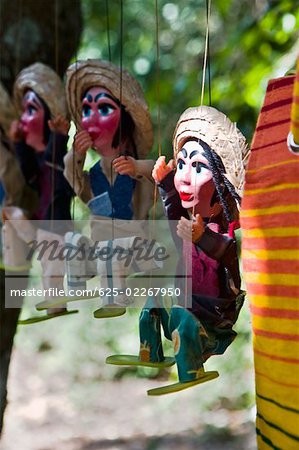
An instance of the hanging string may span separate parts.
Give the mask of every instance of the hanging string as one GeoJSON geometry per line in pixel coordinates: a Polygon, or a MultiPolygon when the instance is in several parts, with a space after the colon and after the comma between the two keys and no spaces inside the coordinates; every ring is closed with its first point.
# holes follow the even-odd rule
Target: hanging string
{"type": "MultiPolygon", "coordinates": [[[[56,151],[57,149],[56,134],[54,129],[53,136],[52,162],[51,173],[51,202],[52,206],[51,211],[51,229],[53,226],[55,207],[55,190],[56,178],[55,180],[56,172],[56,151]]],[[[55,0],[54,5],[54,58],[55,70],[58,75],[59,71],[59,62],[58,58],[59,54],[59,44],[58,13],[58,0],[55,0]]],[[[57,103],[57,99],[55,97],[54,101],[57,103]]]]}
{"type": "MultiPolygon", "coordinates": [[[[209,37],[209,26],[211,6],[211,0],[206,0],[206,24],[205,45],[204,50],[203,69],[202,78],[201,93],[201,97],[200,106],[203,106],[205,86],[206,72],[207,64],[208,66],[208,72],[209,94],[209,102],[211,106],[211,92],[210,61],[209,37]]],[[[186,273],[185,282],[185,304],[186,306],[188,295],[188,285],[187,281],[188,277],[188,263],[187,265],[188,260],[186,258],[186,264],[185,269],[186,273]]],[[[195,217],[195,204],[192,209],[192,221],[195,217]]],[[[196,188],[196,181],[195,183],[195,190],[196,188]]],[[[192,234],[192,229],[191,232],[192,234]]]]}
{"type": "MultiPolygon", "coordinates": [[[[122,116],[123,112],[122,105],[123,83],[123,46],[124,24],[124,9],[123,0],[120,0],[120,42],[119,65],[119,93],[120,109],[119,132],[119,154],[121,155],[123,152],[121,146],[122,146],[122,116]]],[[[112,241],[115,236],[114,224],[115,214],[114,187],[113,176],[114,172],[113,167],[113,159],[110,166],[110,182],[111,186],[112,206],[112,241]]],[[[126,151],[123,153],[126,154],[126,151]]]]}
{"type": "MultiPolygon", "coordinates": [[[[76,48],[75,57],[75,113],[77,121],[78,121],[79,117],[78,113],[77,115],[79,105],[78,102],[78,73],[77,75],[78,69],[78,51],[76,48]]],[[[73,177],[73,183],[74,187],[76,184],[76,180],[77,176],[76,171],[76,153],[74,147],[74,143],[73,145],[72,161],[73,177]]],[[[73,221],[75,221],[76,203],[75,197],[73,197],[72,204],[72,215],[73,221]]],[[[79,27],[77,27],[78,33],[76,42],[80,42],[80,34],[79,27]]],[[[78,130],[82,130],[79,124],[78,127],[76,125],[76,134],[78,130]]]]}
{"type": "Polygon", "coordinates": [[[209,45],[208,46],[209,40],[209,24],[210,14],[211,4],[211,0],[207,0],[207,18],[206,33],[205,42],[204,57],[203,72],[202,79],[201,96],[201,100],[200,105],[202,106],[203,104],[204,96],[205,82],[206,74],[207,60],[209,45]]]}
{"type": "MultiPolygon", "coordinates": [[[[155,29],[156,51],[156,89],[157,111],[157,120],[158,152],[158,157],[160,157],[162,153],[161,146],[161,109],[160,86],[160,38],[159,33],[160,29],[159,18],[159,0],[155,0],[155,22],[156,26],[155,29]]],[[[156,210],[158,195],[158,188],[155,182],[154,191],[154,199],[152,213],[152,218],[154,224],[156,215],[156,210]]]]}
{"type": "MultiPolygon", "coordinates": [[[[120,0],[120,54],[119,58],[120,76],[120,95],[119,97],[120,105],[122,105],[123,82],[123,46],[124,26],[124,21],[123,4],[123,0],[120,0]]],[[[122,138],[122,106],[120,112],[119,134],[119,143],[121,146],[122,138]]]]}
{"type": "Polygon", "coordinates": [[[20,70],[20,57],[21,51],[20,47],[21,39],[21,23],[23,11],[23,0],[18,0],[18,13],[17,28],[16,47],[16,54],[15,73],[15,79],[18,74],[20,70]]]}
{"type": "MultiPolygon", "coordinates": [[[[205,83],[206,76],[207,60],[208,62],[208,67],[210,66],[209,45],[209,26],[210,16],[211,4],[211,0],[206,0],[206,24],[205,45],[204,51],[203,66],[202,82],[201,91],[201,99],[200,106],[204,105],[203,104],[204,97],[205,83]]],[[[211,105],[211,93],[210,72],[210,68],[209,71],[209,101],[211,105]]],[[[192,215],[194,218],[195,214],[195,204],[192,209],[192,215]]]]}
{"type": "Polygon", "coordinates": [[[111,62],[112,61],[111,52],[110,32],[110,27],[109,10],[109,4],[108,0],[105,0],[106,14],[106,28],[107,38],[108,56],[109,62],[111,62]]]}
{"type": "MultiPolygon", "coordinates": [[[[208,80],[209,106],[213,105],[212,104],[211,85],[211,70],[210,51],[210,33],[208,33],[208,41],[207,56],[208,76],[208,80]]],[[[206,15],[207,25],[209,22],[210,8],[209,4],[209,0],[206,0],[206,15]]]]}

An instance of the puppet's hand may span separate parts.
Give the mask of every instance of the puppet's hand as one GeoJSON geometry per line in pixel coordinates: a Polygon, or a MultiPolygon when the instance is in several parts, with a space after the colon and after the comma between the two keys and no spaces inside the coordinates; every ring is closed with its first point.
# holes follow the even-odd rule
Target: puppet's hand
{"type": "Polygon", "coordinates": [[[17,143],[23,140],[24,140],[24,135],[22,126],[20,121],[16,120],[13,120],[10,126],[9,132],[8,134],[10,139],[13,143],[17,143]]]}
{"type": "Polygon", "coordinates": [[[152,176],[156,183],[158,183],[162,181],[174,168],[174,161],[172,158],[166,165],[165,156],[160,156],[157,160],[154,167],[152,172],[152,176]]]}
{"type": "Polygon", "coordinates": [[[75,152],[81,155],[85,155],[88,149],[92,147],[93,143],[93,142],[90,136],[86,130],[82,130],[82,131],[77,132],[74,139],[74,148],[75,152]]]}
{"type": "Polygon", "coordinates": [[[187,218],[183,217],[179,220],[177,227],[177,235],[183,240],[195,243],[200,239],[204,231],[204,224],[202,219],[200,215],[198,213],[195,218],[192,220],[188,220],[187,218]]]}
{"type": "Polygon", "coordinates": [[[59,113],[56,117],[51,120],[48,121],[48,124],[51,131],[57,133],[57,134],[66,135],[67,137],[69,129],[70,125],[69,121],[61,115],[59,113]]]}
{"type": "Polygon", "coordinates": [[[131,177],[135,177],[136,175],[136,161],[133,157],[127,156],[121,156],[113,160],[113,167],[116,172],[122,175],[127,175],[131,177]]]}

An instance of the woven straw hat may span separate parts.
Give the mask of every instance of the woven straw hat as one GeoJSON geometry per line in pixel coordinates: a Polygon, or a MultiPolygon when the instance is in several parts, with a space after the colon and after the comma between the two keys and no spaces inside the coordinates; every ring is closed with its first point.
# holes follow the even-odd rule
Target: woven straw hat
{"type": "Polygon", "coordinates": [[[214,108],[206,106],[188,108],[180,117],[175,128],[173,139],[173,143],[174,155],[176,155],[187,138],[193,138],[200,139],[206,143],[221,159],[226,172],[225,175],[234,187],[238,195],[242,197],[245,177],[245,170],[249,155],[249,150],[245,138],[235,124],[231,122],[226,115],[214,108]]]}
{"type": "Polygon", "coordinates": [[[0,81],[0,124],[6,134],[8,134],[9,129],[12,121],[17,118],[17,114],[12,101],[8,93],[0,81]]]}
{"type": "Polygon", "coordinates": [[[64,88],[62,81],[55,71],[47,65],[40,63],[36,63],[22,70],[17,77],[14,86],[14,100],[19,113],[22,111],[22,102],[25,92],[29,89],[33,90],[47,105],[50,111],[52,118],[57,116],[59,114],[67,118],[67,109],[64,88]]]}
{"type": "Polygon", "coordinates": [[[82,98],[85,92],[90,88],[94,86],[99,86],[108,89],[115,98],[120,100],[120,81],[122,78],[122,83],[121,102],[134,121],[135,126],[134,135],[134,141],[136,146],[138,157],[142,159],[148,154],[153,144],[153,129],[148,107],[141,88],[137,81],[127,70],[123,69],[121,74],[119,68],[110,62],[93,59],[89,59],[82,61],[78,61],[70,66],[67,71],[66,92],[68,105],[72,119],[80,130],[82,107],[82,98]]]}

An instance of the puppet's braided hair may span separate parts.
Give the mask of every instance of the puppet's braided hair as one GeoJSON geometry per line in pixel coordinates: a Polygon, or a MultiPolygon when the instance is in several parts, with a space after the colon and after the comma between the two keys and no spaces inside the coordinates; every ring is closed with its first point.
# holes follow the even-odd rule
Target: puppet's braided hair
{"type": "Polygon", "coordinates": [[[199,139],[198,142],[203,147],[204,151],[204,155],[207,159],[211,170],[213,179],[219,200],[223,208],[224,214],[229,225],[233,220],[233,215],[231,211],[231,202],[229,202],[229,197],[231,197],[236,207],[240,202],[240,197],[236,192],[234,187],[224,175],[225,169],[220,157],[210,148],[210,146],[203,141],[199,139]]]}

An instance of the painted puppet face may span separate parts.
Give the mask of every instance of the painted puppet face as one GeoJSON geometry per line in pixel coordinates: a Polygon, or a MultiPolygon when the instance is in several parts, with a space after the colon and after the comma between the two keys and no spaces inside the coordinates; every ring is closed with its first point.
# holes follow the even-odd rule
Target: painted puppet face
{"type": "Polygon", "coordinates": [[[116,149],[112,148],[112,144],[113,138],[118,128],[120,119],[120,107],[117,101],[107,89],[100,87],[91,87],[86,93],[82,102],[82,116],[81,125],[89,134],[92,138],[95,149],[99,150],[100,154],[104,156],[114,156],[116,149]]]}
{"type": "Polygon", "coordinates": [[[210,208],[211,200],[215,190],[215,187],[208,161],[204,154],[204,150],[198,142],[194,141],[187,141],[182,147],[177,156],[177,168],[174,179],[174,182],[176,189],[179,193],[183,208],[189,209],[195,207],[200,207],[200,210],[206,214],[210,208]]]}
{"type": "Polygon", "coordinates": [[[23,111],[21,117],[21,124],[25,139],[26,144],[32,147],[37,151],[44,151],[46,144],[44,141],[44,131],[45,111],[43,106],[40,100],[34,91],[28,90],[25,94],[22,101],[23,111]]]}

